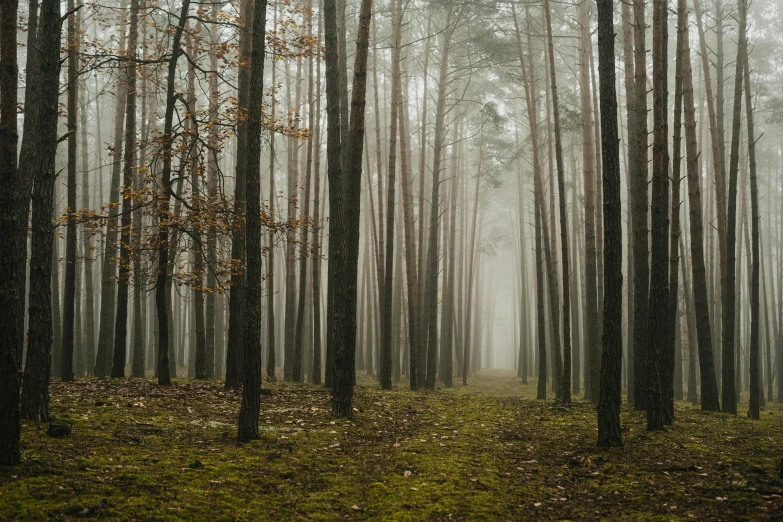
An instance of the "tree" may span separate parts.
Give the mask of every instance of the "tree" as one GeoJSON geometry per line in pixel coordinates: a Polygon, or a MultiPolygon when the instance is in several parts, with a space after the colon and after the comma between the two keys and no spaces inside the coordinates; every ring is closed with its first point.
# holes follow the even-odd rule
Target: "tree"
{"type": "Polygon", "coordinates": [[[392,389],[392,307],[394,247],[394,217],[395,209],[397,133],[401,106],[400,56],[402,16],[402,0],[396,0],[392,5],[392,29],[393,33],[392,50],[392,77],[391,108],[389,142],[389,157],[387,201],[386,238],[385,242],[386,248],[383,258],[385,262],[381,309],[381,322],[382,328],[379,376],[381,387],[385,389],[392,389]]]}
{"type": "Polygon", "coordinates": [[[445,29],[443,36],[439,69],[438,95],[436,105],[433,162],[428,236],[426,278],[424,291],[423,324],[420,341],[427,347],[425,384],[427,388],[434,389],[437,370],[437,332],[438,283],[438,248],[440,188],[440,177],[443,152],[445,145],[445,122],[448,75],[449,49],[454,29],[452,22],[452,9],[449,5],[446,12],[445,29]]]}
{"type": "MultiPolygon", "coordinates": [[[[590,96],[590,61],[588,55],[590,47],[589,6],[586,1],[580,4],[580,54],[579,63],[580,105],[582,120],[582,141],[584,189],[585,264],[585,271],[587,334],[588,345],[586,351],[588,361],[587,368],[590,369],[593,364],[599,362],[600,330],[598,319],[595,213],[596,201],[594,189],[595,185],[594,154],[592,110],[590,96]]],[[[590,386],[585,386],[585,397],[597,403],[598,397],[599,382],[592,382],[591,378],[590,386]]],[[[586,375],[590,376],[593,371],[589,370],[586,375]]]]}
{"type": "MultiPolygon", "coordinates": [[[[117,251],[118,217],[117,212],[112,212],[106,222],[106,233],[101,272],[101,299],[99,323],[99,334],[94,373],[98,377],[105,377],[111,374],[113,362],[114,333],[117,291],[116,281],[117,267],[115,260],[117,251]]],[[[114,157],[109,188],[111,208],[119,208],[120,176],[122,165],[123,130],[126,111],[126,98],[128,93],[126,71],[124,67],[116,84],[116,89],[112,151],[114,157]]],[[[124,19],[120,25],[119,54],[122,55],[127,49],[124,19]]],[[[121,0],[121,10],[125,11],[128,0],[121,0]]]]}
{"type": "Polygon", "coordinates": [[[659,430],[663,428],[664,422],[661,386],[661,364],[667,339],[666,329],[667,323],[669,251],[668,238],[669,225],[668,214],[669,195],[668,190],[668,114],[667,109],[668,23],[667,0],[654,0],[653,9],[653,40],[652,47],[653,77],[661,79],[653,83],[653,114],[654,128],[651,211],[651,257],[649,318],[647,354],[647,430],[659,430]]]}
{"type": "Polygon", "coordinates": [[[159,330],[158,369],[158,385],[171,385],[169,353],[169,301],[167,295],[170,289],[168,285],[170,265],[169,255],[170,247],[169,240],[170,236],[169,229],[172,219],[170,208],[170,200],[172,196],[171,165],[173,134],[172,128],[175,105],[180,96],[174,93],[178,58],[182,54],[181,41],[189,10],[190,0],[183,0],[179,19],[172,38],[171,56],[168,61],[166,87],[166,102],[163,131],[161,138],[161,154],[163,161],[157,205],[159,219],[158,226],[158,257],[156,283],[156,305],[159,330]]]}
{"type": "MultiPolygon", "coordinates": [[[[229,320],[226,361],[226,389],[238,389],[242,381],[242,358],[244,350],[243,333],[243,318],[245,275],[244,266],[246,260],[244,243],[245,239],[244,229],[236,228],[232,236],[231,258],[241,266],[231,274],[231,291],[229,299],[229,320]]],[[[252,29],[246,26],[253,17],[253,1],[243,0],[241,6],[241,19],[246,21],[246,25],[239,31],[240,65],[238,76],[238,105],[242,115],[237,126],[237,149],[235,177],[234,211],[237,216],[244,216],[246,199],[247,145],[247,122],[246,113],[249,102],[248,96],[252,37],[252,29]]]]}
{"type": "MultiPolygon", "coordinates": [[[[678,367],[676,355],[679,349],[678,339],[679,323],[678,315],[679,301],[679,271],[678,267],[680,230],[680,193],[682,156],[681,151],[682,119],[682,81],[683,26],[688,23],[687,10],[684,1],[678,0],[677,11],[677,34],[676,38],[674,110],[672,147],[674,159],[672,167],[671,186],[670,232],[669,237],[670,252],[669,261],[669,291],[665,332],[667,339],[663,349],[660,371],[661,400],[665,424],[672,424],[674,417],[674,394],[678,384],[674,382],[676,374],[675,367],[681,368],[681,359],[678,367]]],[[[680,372],[679,379],[679,392],[681,400],[682,377],[680,372]]]]}
{"type": "Polygon", "coordinates": [[[111,374],[112,378],[125,378],[125,365],[127,349],[127,331],[130,278],[130,264],[132,204],[133,199],[128,192],[132,192],[134,176],[133,172],[136,167],[136,67],[135,62],[138,37],[138,0],[131,0],[128,42],[128,62],[125,75],[127,83],[123,175],[120,251],[116,317],[115,318],[113,360],[111,374]]]}
{"type": "Polygon", "coordinates": [[[571,404],[571,350],[570,289],[568,225],[566,207],[565,179],[562,152],[559,103],[556,75],[554,63],[554,48],[549,0],[544,0],[544,6],[547,29],[547,38],[552,101],[554,121],[555,145],[555,154],[557,170],[560,218],[561,246],[561,260],[563,268],[562,310],[563,340],[563,362],[562,377],[559,381],[561,401],[565,404],[571,404]]]}
{"type": "Polygon", "coordinates": [[[597,0],[600,101],[601,119],[604,227],[604,280],[603,351],[601,359],[600,388],[598,406],[598,446],[609,447],[622,445],[619,416],[621,399],[622,339],[622,249],[619,143],[617,117],[617,104],[615,86],[613,7],[613,0],[597,0]]]}
{"type": "Polygon", "coordinates": [[[351,417],[353,413],[353,395],[356,340],[356,305],[359,238],[359,220],[366,89],[367,57],[372,6],[372,0],[361,0],[350,117],[350,152],[345,173],[341,161],[341,147],[349,145],[341,141],[339,120],[340,116],[337,52],[337,14],[334,0],[324,0],[324,17],[326,57],[327,119],[328,123],[327,144],[328,173],[330,189],[330,240],[328,292],[332,293],[327,304],[327,340],[334,357],[332,372],[332,415],[336,417],[351,417]]]}
{"type": "MultiPolygon", "coordinates": [[[[739,12],[740,34],[738,57],[738,72],[743,71],[747,125],[750,184],[751,206],[752,267],[750,286],[751,330],[750,359],[750,400],[748,416],[753,419],[759,419],[759,318],[760,314],[759,307],[760,247],[760,220],[758,200],[758,187],[756,167],[756,144],[754,124],[754,114],[751,91],[750,73],[747,44],[745,33],[747,10],[746,0],[739,0],[739,12]]],[[[768,343],[767,350],[772,349],[768,343]]],[[[778,375],[779,381],[782,375],[778,375]]]]}
{"type": "Polygon", "coordinates": [[[649,208],[647,158],[647,74],[645,39],[645,15],[644,0],[633,0],[634,47],[634,97],[628,102],[634,106],[635,117],[628,120],[629,138],[630,174],[633,238],[633,265],[634,296],[633,329],[634,335],[632,351],[634,382],[634,406],[637,410],[646,408],[647,388],[647,367],[646,349],[648,337],[649,279],[649,241],[648,224],[649,208]]]}
{"type": "MultiPolygon", "coordinates": [[[[35,173],[32,207],[33,213],[31,247],[28,345],[22,399],[22,414],[26,419],[47,420],[49,415],[49,385],[52,336],[51,282],[52,270],[52,252],[54,229],[52,219],[56,153],[60,63],[60,3],[46,0],[41,3],[40,23],[35,33],[35,47],[40,51],[32,63],[38,71],[26,96],[26,120],[30,118],[30,133],[24,133],[20,158],[20,173],[35,173]]],[[[21,357],[21,344],[17,356],[21,357]]]]}
{"type": "Polygon", "coordinates": [[[704,236],[699,167],[699,154],[697,142],[693,84],[688,31],[687,23],[682,29],[683,55],[683,92],[686,144],[686,158],[688,185],[692,280],[699,356],[699,366],[701,378],[701,409],[712,411],[720,411],[713,359],[712,338],[707,291],[706,272],[704,256],[704,236]]]}
{"type": "Polygon", "coordinates": [[[258,424],[260,412],[261,366],[261,295],[262,267],[260,189],[261,170],[260,165],[261,143],[264,59],[265,49],[267,0],[254,0],[253,30],[249,90],[249,101],[247,121],[248,144],[245,243],[248,262],[246,276],[243,337],[244,345],[244,369],[243,390],[238,425],[238,439],[244,441],[259,438],[258,424]]]}
{"type": "Polygon", "coordinates": [[[5,332],[5,339],[0,345],[0,465],[14,465],[20,462],[21,456],[19,444],[21,428],[19,406],[20,381],[18,375],[20,369],[23,342],[24,314],[20,310],[24,308],[24,278],[21,283],[17,274],[25,269],[19,265],[25,260],[26,240],[26,219],[24,227],[18,218],[23,215],[21,209],[27,210],[29,203],[22,190],[23,184],[17,169],[17,146],[18,140],[17,119],[17,14],[18,0],[4,0],[0,5],[0,208],[4,209],[0,221],[0,246],[4,254],[1,266],[6,276],[0,284],[0,316],[5,332]]]}
{"type": "Polygon", "coordinates": [[[76,156],[77,152],[78,84],[77,78],[78,72],[79,38],[77,34],[77,17],[74,0],[68,0],[68,19],[67,42],[68,57],[67,122],[67,217],[66,256],[63,317],[63,342],[61,376],[63,381],[70,381],[74,379],[74,371],[73,367],[74,357],[75,327],[77,225],[75,216],[77,196],[77,175],[76,156]]]}
{"type": "MultiPolygon", "coordinates": [[[[739,16],[738,57],[736,61],[733,108],[733,118],[729,168],[728,206],[727,215],[727,239],[726,286],[722,296],[723,323],[721,396],[724,412],[737,414],[734,366],[735,362],[734,345],[735,339],[736,273],[737,189],[738,180],[743,80],[743,62],[742,57],[743,49],[747,44],[746,39],[745,0],[738,0],[739,16]]],[[[756,273],[756,295],[755,299],[758,315],[758,273],[756,273]]],[[[757,272],[758,253],[755,254],[753,270],[757,272]]],[[[751,229],[758,226],[758,219],[752,219],[751,229]]],[[[753,284],[751,280],[751,308],[753,305],[753,284]]],[[[751,173],[751,185],[755,182],[754,173],[751,173]]],[[[751,207],[753,207],[753,189],[751,189],[751,207]]],[[[753,348],[753,336],[751,332],[751,351],[753,348]]],[[[754,375],[751,369],[751,380],[754,375]]],[[[754,232],[758,234],[757,227],[754,232]]]]}

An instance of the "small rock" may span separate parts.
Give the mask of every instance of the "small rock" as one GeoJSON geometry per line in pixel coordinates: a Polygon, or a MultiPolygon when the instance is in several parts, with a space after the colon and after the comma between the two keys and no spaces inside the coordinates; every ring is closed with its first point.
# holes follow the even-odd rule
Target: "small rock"
{"type": "Polygon", "coordinates": [[[59,438],[67,437],[71,435],[71,427],[69,424],[50,421],[48,427],[48,434],[50,437],[59,438]]]}

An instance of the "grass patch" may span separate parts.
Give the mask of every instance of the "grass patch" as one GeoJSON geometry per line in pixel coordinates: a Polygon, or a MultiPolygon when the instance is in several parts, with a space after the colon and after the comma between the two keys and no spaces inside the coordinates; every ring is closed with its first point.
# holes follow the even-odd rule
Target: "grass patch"
{"type": "Polygon", "coordinates": [[[643,411],[622,410],[625,447],[608,450],[597,449],[595,412],[591,405],[578,402],[566,409],[553,401],[535,401],[535,383],[524,385],[510,373],[485,372],[471,379],[469,386],[411,394],[401,382],[391,391],[381,391],[372,379],[360,376],[356,394],[356,415],[352,421],[331,419],[329,390],[319,387],[281,383],[264,384],[270,393],[262,395],[261,440],[243,444],[235,440],[239,395],[224,390],[221,382],[178,381],[166,390],[147,380],[85,380],[51,385],[53,415],[73,425],[71,438],[55,439],[46,436],[46,425],[27,421],[22,429],[23,465],[0,469],[0,519],[77,518],[87,516],[125,520],[204,519],[217,520],[302,519],[445,520],[618,519],[773,519],[783,513],[783,481],[779,477],[783,436],[783,410],[778,403],[768,403],[760,421],[702,411],[678,402],[675,424],[663,433],[647,433],[643,411]]]}

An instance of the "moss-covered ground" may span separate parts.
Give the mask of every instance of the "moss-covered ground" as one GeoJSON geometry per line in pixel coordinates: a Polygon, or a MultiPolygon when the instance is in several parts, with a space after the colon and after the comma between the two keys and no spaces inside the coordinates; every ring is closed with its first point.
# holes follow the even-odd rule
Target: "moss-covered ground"
{"type": "Polygon", "coordinates": [[[702,411],[678,402],[676,423],[665,432],[647,433],[643,413],[623,409],[624,448],[597,449],[594,407],[580,402],[567,409],[552,401],[536,401],[534,381],[525,386],[510,373],[486,372],[469,380],[471,385],[411,394],[401,382],[394,391],[381,391],[370,378],[361,378],[356,394],[354,420],[332,420],[328,391],[320,387],[275,383],[266,384],[262,402],[262,439],[248,443],[235,441],[235,425],[240,397],[215,382],[176,381],[172,388],[162,388],[147,380],[81,380],[71,384],[54,383],[51,388],[53,415],[73,425],[71,438],[48,438],[45,424],[23,423],[23,465],[0,469],[0,520],[89,517],[124,520],[295,520],[299,519],[446,520],[632,519],[645,520],[763,520],[783,517],[783,480],[779,477],[783,448],[783,408],[769,403],[760,421],[702,411]]]}

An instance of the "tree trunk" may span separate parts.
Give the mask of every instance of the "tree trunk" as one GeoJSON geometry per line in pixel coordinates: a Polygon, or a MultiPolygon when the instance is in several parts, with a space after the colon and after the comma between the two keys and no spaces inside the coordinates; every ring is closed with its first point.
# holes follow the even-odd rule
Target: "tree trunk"
{"type": "MultiPolygon", "coordinates": [[[[726,284],[722,292],[723,329],[721,375],[722,384],[721,391],[724,412],[737,414],[734,361],[735,319],[736,296],[735,292],[736,274],[737,193],[743,81],[742,54],[746,43],[745,0],[739,0],[740,19],[738,41],[738,58],[736,62],[733,108],[733,119],[729,169],[729,178],[726,241],[727,248],[726,267],[726,284]]],[[[756,219],[752,219],[751,228],[751,236],[758,233],[757,228],[758,224],[756,219]]],[[[756,249],[753,253],[753,271],[757,270],[758,257],[756,249]]],[[[751,279],[751,308],[753,308],[754,279],[751,279]]],[[[751,324],[751,352],[753,349],[753,318],[751,324]]],[[[756,292],[758,295],[758,275],[755,275],[756,292]]],[[[751,173],[751,184],[755,183],[754,173],[751,173]]],[[[751,189],[751,207],[753,207],[753,194],[751,189]]],[[[757,308],[759,295],[755,296],[757,308]]],[[[758,320],[758,307],[756,313],[756,320],[758,320]]]]}
{"type": "Polygon", "coordinates": [[[183,0],[179,19],[173,35],[171,56],[168,63],[166,94],[166,104],[163,133],[161,137],[162,147],[161,154],[163,161],[161,176],[162,194],[159,195],[158,208],[159,219],[158,228],[158,270],[156,284],[156,304],[159,329],[158,385],[171,385],[169,353],[169,325],[170,295],[168,283],[170,262],[169,253],[170,199],[172,195],[171,184],[171,162],[173,137],[172,132],[174,111],[177,98],[174,93],[177,62],[182,50],[180,46],[182,35],[189,11],[190,0],[183,0]]]}
{"type": "Polygon", "coordinates": [[[626,148],[626,172],[628,209],[627,234],[627,310],[628,314],[627,321],[628,326],[626,346],[626,375],[628,399],[629,404],[635,404],[634,343],[634,327],[636,323],[634,319],[635,299],[635,286],[634,277],[635,273],[634,250],[634,219],[633,210],[634,194],[632,184],[632,175],[638,168],[637,162],[638,147],[631,143],[631,138],[637,127],[636,119],[634,61],[634,30],[632,24],[632,17],[631,6],[629,2],[622,2],[623,56],[627,115],[626,117],[628,146],[626,148]]]}
{"type": "MultiPolygon", "coordinates": [[[[746,22],[746,0],[739,0],[739,15],[740,35],[738,55],[737,75],[742,75],[744,70],[744,83],[747,120],[751,206],[752,270],[750,285],[751,331],[750,358],[750,402],[748,416],[753,419],[759,419],[759,397],[760,393],[759,376],[759,310],[760,244],[758,193],[756,166],[754,117],[753,112],[747,42],[745,34],[746,22]]],[[[736,82],[735,89],[742,89],[736,82]]],[[[734,139],[732,137],[732,150],[734,139]]]]}
{"type": "MultiPolygon", "coordinates": [[[[584,194],[585,246],[586,305],[588,338],[586,349],[586,367],[592,378],[592,368],[600,364],[600,326],[598,321],[597,274],[595,219],[595,210],[596,202],[594,189],[595,185],[594,154],[595,150],[590,92],[589,61],[590,36],[589,17],[589,5],[585,1],[580,6],[580,42],[579,75],[582,125],[582,138],[584,194]]],[[[599,382],[593,382],[593,378],[585,385],[585,398],[597,403],[599,398],[599,382]]]]}
{"type": "MultiPolygon", "coordinates": [[[[299,262],[299,272],[300,276],[297,314],[294,344],[294,380],[298,382],[303,381],[306,370],[304,363],[304,351],[305,309],[307,302],[307,265],[308,255],[301,252],[299,262]]],[[[306,152],[305,179],[304,206],[302,218],[306,220],[310,215],[310,205],[312,174],[313,144],[312,137],[308,142],[306,152]]],[[[308,89],[307,94],[309,118],[308,128],[313,129],[315,124],[315,120],[313,92],[313,63],[312,56],[308,63],[309,70],[308,75],[308,89]]],[[[305,225],[300,232],[300,242],[306,246],[308,235],[308,230],[305,225]]]]}
{"type": "MultiPolygon", "coordinates": [[[[690,228],[691,250],[691,265],[693,280],[693,292],[699,355],[698,359],[701,377],[701,401],[702,409],[713,411],[720,411],[713,358],[711,332],[705,263],[704,258],[704,239],[699,164],[699,154],[697,141],[692,74],[688,28],[687,24],[682,28],[683,54],[683,92],[685,123],[690,228]]],[[[696,397],[694,388],[692,398],[696,397]]],[[[689,397],[692,392],[689,385],[689,397]]]]}
{"type": "MultiPolygon", "coordinates": [[[[80,375],[85,376],[91,372],[94,363],[95,351],[95,317],[93,271],[93,251],[91,233],[84,224],[81,229],[84,269],[84,290],[85,298],[83,336],[81,343],[81,350],[82,356],[81,365],[78,369],[80,375]]],[[[82,83],[82,110],[80,124],[81,128],[82,184],[81,208],[90,208],[90,176],[91,172],[89,168],[87,131],[88,127],[87,100],[87,88],[85,79],[82,83]]],[[[96,110],[96,121],[98,115],[96,110]]]]}
{"type": "MultiPolygon", "coordinates": [[[[563,360],[562,377],[559,381],[561,401],[565,404],[571,404],[571,330],[570,307],[570,280],[568,225],[566,207],[567,207],[565,185],[565,178],[562,151],[559,104],[556,75],[554,63],[554,50],[549,0],[544,0],[544,6],[547,29],[547,37],[553,113],[554,121],[555,151],[558,185],[560,218],[561,256],[563,279],[562,298],[563,360]]],[[[558,349],[556,356],[560,353],[558,349]]]]}
{"type": "Polygon", "coordinates": [[[247,141],[248,151],[246,185],[247,206],[246,235],[245,241],[247,257],[246,287],[243,319],[244,365],[243,391],[238,423],[238,440],[243,441],[260,438],[259,429],[261,377],[261,296],[262,268],[261,225],[260,192],[261,168],[260,164],[262,124],[263,80],[265,49],[267,0],[254,0],[253,31],[249,86],[248,92],[249,98],[247,125],[247,141]]]}
{"type": "MultiPolygon", "coordinates": [[[[116,316],[117,280],[117,264],[115,260],[117,253],[118,227],[118,216],[112,211],[107,222],[101,273],[101,297],[98,344],[94,371],[95,377],[105,377],[110,375],[113,363],[114,331],[116,316]]],[[[121,74],[116,84],[117,95],[115,99],[114,132],[112,151],[113,161],[109,190],[110,194],[110,208],[115,209],[119,208],[120,178],[122,164],[123,132],[126,111],[127,81],[125,74],[121,74]]],[[[123,21],[120,26],[120,34],[118,54],[123,54],[127,50],[125,25],[123,21]]],[[[121,0],[121,11],[127,8],[127,0],[121,0]]]]}
{"type": "Polygon", "coordinates": [[[137,43],[138,12],[139,8],[138,0],[131,0],[130,9],[130,18],[128,42],[129,62],[126,66],[125,76],[127,89],[126,104],[124,158],[123,167],[122,200],[119,270],[117,300],[117,309],[115,318],[113,358],[111,378],[125,378],[125,367],[127,348],[127,331],[130,276],[130,261],[132,205],[135,198],[128,192],[133,190],[136,153],[136,69],[135,63],[137,43]]]}
{"type": "Polygon", "coordinates": [[[679,321],[678,317],[679,299],[679,271],[678,266],[680,226],[680,192],[682,156],[681,151],[682,111],[682,80],[683,26],[688,23],[687,8],[684,0],[678,0],[677,11],[677,29],[675,59],[675,84],[673,134],[672,149],[674,158],[671,177],[671,210],[669,242],[671,251],[669,258],[669,297],[667,307],[667,324],[665,330],[668,337],[663,349],[661,364],[660,382],[664,423],[672,424],[674,417],[674,395],[677,388],[681,391],[682,381],[680,374],[679,385],[675,382],[675,370],[677,363],[679,321]]]}
{"type": "Polygon", "coordinates": [[[647,430],[663,430],[665,419],[663,408],[661,384],[662,367],[661,363],[665,352],[668,335],[666,331],[668,302],[669,234],[668,144],[667,81],[668,53],[668,21],[667,0],[653,0],[653,42],[652,46],[653,78],[657,79],[653,84],[653,125],[654,131],[651,212],[651,251],[650,294],[647,357],[647,430]]]}
{"type": "MultiPolygon", "coordinates": [[[[215,202],[220,195],[218,191],[218,152],[219,142],[217,121],[219,117],[219,108],[220,94],[218,86],[218,59],[219,31],[213,26],[210,30],[210,68],[213,72],[209,76],[209,119],[210,123],[208,133],[207,190],[205,199],[209,203],[215,202]]],[[[208,227],[206,246],[207,275],[206,284],[207,289],[205,314],[206,318],[205,333],[206,368],[207,378],[211,379],[219,375],[217,368],[220,364],[216,359],[216,337],[220,334],[216,331],[217,315],[221,312],[217,309],[218,291],[218,281],[215,273],[217,261],[217,231],[214,224],[208,227]]],[[[219,4],[213,4],[210,18],[214,22],[218,21],[220,10],[219,4]]]]}
{"type": "MultiPolygon", "coordinates": [[[[231,259],[239,265],[231,275],[229,303],[229,318],[226,361],[226,375],[225,384],[227,389],[239,389],[243,379],[243,356],[244,350],[243,329],[244,321],[243,317],[245,281],[245,230],[236,227],[232,235],[231,259]]],[[[239,32],[239,42],[240,62],[246,65],[239,68],[237,83],[238,87],[238,105],[240,111],[246,111],[249,103],[249,82],[252,42],[252,27],[248,27],[253,17],[253,0],[243,0],[240,7],[241,19],[245,21],[245,25],[239,32]]],[[[234,211],[237,218],[241,218],[245,213],[246,196],[247,150],[247,122],[245,117],[237,124],[237,145],[234,202],[234,211]]]]}
{"type": "Polygon", "coordinates": [[[634,32],[634,94],[628,105],[633,106],[634,118],[628,121],[629,137],[631,192],[633,239],[633,258],[634,302],[633,323],[634,339],[632,349],[634,384],[634,406],[637,410],[646,409],[647,389],[647,362],[646,349],[648,338],[649,283],[650,279],[649,266],[648,220],[649,212],[648,182],[647,121],[647,91],[645,35],[645,11],[644,0],[633,0],[634,32]]]}
{"type": "Polygon", "coordinates": [[[356,310],[360,197],[364,130],[367,63],[367,52],[369,45],[369,32],[373,0],[362,0],[360,11],[357,47],[354,71],[350,133],[350,141],[356,145],[351,147],[349,160],[344,173],[340,159],[341,143],[339,119],[339,90],[337,60],[336,8],[334,0],[324,0],[324,17],[326,40],[328,144],[327,148],[328,170],[330,190],[330,250],[329,291],[333,294],[328,303],[328,341],[334,354],[333,381],[332,414],[336,417],[351,417],[353,413],[353,397],[356,338],[356,310]]]}
{"type": "MultiPolygon", "coordinates": [[[[18,0],[7,0],[0,4],[0,205],[4,210],[0,219],[0,246],[4,252],[2,266],[5,276],[0,284],[0,307],[5,339],[0,346],[0,438],[0,465],[17,465],[21,459],[19,443],[21,430],[19,404],[21,360],[24,342],[24,323],[25,287],[24,276],[19,277],[26,267],[26,253],[27,219],[18,219],[26,216],[29,205],[29,191],[24,191],[25,183],[19,176],[17,161],[18,128],[17,123],[17,90],[18,86],[17,33],[18,0]]],[[[37,4],[30,1],[30,17],[32,22],[37,4]]]]}
{"type": "Polygon", "coordinates": [[[619,143],[617,120],[617,104],[615,86],[613,0],[597,0],[599,67],[602,150],[603,203],[605,226],[604,274],[603,351],[601,359],[600,394],[598,405],[598,445],[603,447],[622,446],[620,421],[622,350],[622,244],[619,143]]]}
{"type": "MultiPolygon", "coordinates": [[[[47,421],[49,414],[49,398],[50,354],[52,339],[52,320],[51,297],[53,230],[52,218],[54,203],[54,195],[60,64],[60,3],[52,0],[44,0],[41,5],[40,28],[36,32],[35,45],[39,52],[33,62],[39,71],[33,79],[36,85],[29,90],[26,97],[27,106],[26,119],[30,117],[31,132],[23,137],[22,150],[26,152],[35,150],[35,155],[20,157],[19,174],[28,170],[35,175],[32,203],[33,212],[30,269],[29,323],[27,357],[24,371],[21,414],[24,418],[47,421]]],[[[2,381],[9,389],[16,383],[16,397],[12,403],[2,402],[4,407],[13,406],[12,411],[3,412],[3,428],[0,432],[0,460],[5,464],[18,463],[18,430],[15,449],[12,437],[19,418],[18,399],[18,367],[4,366],[2,368],[15,368],[15,374],[2,381]]],[[[21,343],[17,352],[4,354],[7,360],[21,360],[21,343]]],[[[22,200],[18,191],[16,204],[27,207],[26,198],[22,200]]],[[[24,259],[26,247],[19,253],[24,259]]],[[[14,345],[2,343],[4,347],[14,345]]]]}
{"type": "Polygon", "coordinates": [[[381,309],[381,326],[382,330],[380,354],[379,381],[382,389],[391,389],[392,385],[392,303],[394,260],[394,226],[396,179],[396,160],[397,136],[399,117],[401,110],[401,82],[400,75],[402,8],[402,0],[396,0],[392,5],[392,35],[391,72],[392,78],[390,127],[389,138],[389,159],[388,176],[385,251],[381,260],[384,264],[383,274],[384,276],[381,309]]]}
{"type": "MultiPolygon", "coordinates": [[[[320,264],[321,252],[321,245],[319,241],[319,234],[321,229],[320,202],[320,173],[321,129],[320,125],[321,113],[321,60],[318,58],[316,65],[315,131],[314,136],[315,155],[313,168],[314,174],[313,208],[314,206],[312,243],[315,253],[312,264],[313,348],[313,354],[312,369],[310,373],[310,383],[317,385],[321,384],[322,365],[321,358],[322,349],[321,330],[321,268],[320,264]]],[[[318,39],[321,42],[322,16],[322,10],[319,8],[318,39]]],[[[270,353],[274,353],[274,345],[269,346],[270,353]]],[[[274,327],[271,319],[269,327],[272,332],[274,327]]]]}

